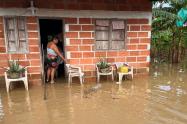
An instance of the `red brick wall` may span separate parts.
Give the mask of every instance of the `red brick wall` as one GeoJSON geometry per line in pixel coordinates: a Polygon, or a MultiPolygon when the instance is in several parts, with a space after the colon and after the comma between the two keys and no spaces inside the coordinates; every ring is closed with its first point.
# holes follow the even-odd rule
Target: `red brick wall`
{"type": "MultiPolygon", "coordinates": [[[[106,57],[109,62],[126,62],[135,67],[135,73],[142,73],[149,69],[150,41],[150,36],[151,26],[149,20],[144,18],[142,19],[127,19],[127,29],[128,27],[127,35],[126,48],[122,50],[118,51],[115,50],[111,51],[96,51],[94,47],[95,43],[94,36],[94,19],[88,18],[64,18],[65,26],[65,46],[66,56],[68,59],[70,64],[78,65],[82,68],[86,75],[87,81],[95,81],[95,65],[99,60],[100,57],[106,57]]],[[[13,59],[19,59],[22,65],[27,65],[29,73],[29,81],[32,83],[41,83],[40,78],[41,68],[41,64],[39,48],[39,41],[38,26],[37,17],[27,17],[28,38],[29,50],[29,54],[7,54],[6,51],[3,26],[3,19],[4,18],[0,17],[0,65],[5,67],[8,66],[8,59],[12,60],[13,59]]],[[[0,75],[3,75],[4,70],[0,69],[0,75]]]]}
{"type": "MultiPolygon", "coordinates": [[[[45,8],[56,9],[75,10],[104,10],[123,11],[151,11],[151,0],[34,0],[35,6],[39,8],[45,8]]],[[[9,7],[21,7],[26,8],[30,6],[29,0],[0,0],[0,7],[6,8],[9,7]]]]}
{"type": "MultiPolygon", "coordinates": [[[[28,35],[29,53],[27,54],[8,54],[6,51],[5,41],[4,32],[3,17],[0,17],[0,66],[3,67],[7,67],[8,65],[8,60],[15,60],[19,59],[21,65],[26,66],[28,66],[28,70],[29,76],[28,74],[29,79],[29,83],[41,83],[40,79],[41,69],[41,64],[39,48],[39,42],[38,25],[37,18],[35,17],[27,17],[27,23],[28,35]]],[[[4,70],[2,69],[0,69],[0,76],[2,76],[4,72],[4,70]]]]}
{"type": "Polygon", "coordinates": [[[127,25],[128,29],[127,34],[126,49],[125,49],[118,51],[115,50],[111,51],[96,51],[94,47],[95,43],[94,36],[94,19],[88,18],[66,18],[65,21],[65,39],[66,45],[65,50],[70,63],[71,64],[79,65],[84,70],[86,77],[90,79],[95,80],[95,65],[99,60],[100,57],[106,57],[109,63],[110,62],[126,62],[135,67],[135,73],[139,73],[146,72],[148,68],[149,70],[150,40],[150,35],[151,27],[150,23],[148,19],[128,19],[127,21],[127,25]]]}

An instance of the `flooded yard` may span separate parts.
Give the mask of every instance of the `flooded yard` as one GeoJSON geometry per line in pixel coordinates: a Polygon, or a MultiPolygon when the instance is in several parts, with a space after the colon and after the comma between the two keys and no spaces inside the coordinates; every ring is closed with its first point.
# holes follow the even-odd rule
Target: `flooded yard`
{"type": "Polygon", "coordinates": [[[150,71],[150,76],[142,76],[136,77],[132,80],[123,80],[122,85],[118,85],[113,82],[107,81],[97,85],[93,83],[86,83],[82,88],[79,83],[73,83],[70,88],[64,80],[58,80],[56,84],[47,84],[47,100],[42,99],[44,90],[43,87],[36,86],[29,89],[27,93],[22,86],[14,88],[8,95],[2,82],[1,81],[0,94],[0,124],[62,124],[60,123],[69,124],[139,124],[186,124],[187,122],[187,70],[179,66],[174,67],[167,65],[160,66],[154,66],[150,71]]]}

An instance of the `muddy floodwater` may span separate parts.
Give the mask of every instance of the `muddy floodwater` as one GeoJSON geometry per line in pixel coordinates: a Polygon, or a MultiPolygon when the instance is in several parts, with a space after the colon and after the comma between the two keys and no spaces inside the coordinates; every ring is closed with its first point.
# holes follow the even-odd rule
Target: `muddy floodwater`
{"type": "Polygon", "coordinates": [[[107,81],[102,81],[101,84],[91,83],[86,83],[82,88],[79,83],[73,83],[70,88],[64,80],[57,80],[57,84],[47,84],[47,100],[43,100],[44,88],[39,86],[32,86],[27,93],[22,85],[13,88],[9,94],[7,94],[3,82],[1,82],[0,89],[0,124],[187,124],[187,69],[182,66],[161,65],[159,66],[153,66],[150,70],[149,76],[140,76],[136,77],[132,80],[123,80],[122,85],[118,85],[114,82],[111,82],[109,77],[107,81]]]}

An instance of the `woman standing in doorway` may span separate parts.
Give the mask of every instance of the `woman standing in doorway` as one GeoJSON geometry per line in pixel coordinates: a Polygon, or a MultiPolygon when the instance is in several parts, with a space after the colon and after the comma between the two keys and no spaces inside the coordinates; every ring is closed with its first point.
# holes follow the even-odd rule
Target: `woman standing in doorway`
{"type": "Polygon", "coordinates": [[[47,61],[48,66],[47,75],[47,82],[49,82],[50,77],[51,79],[51,83],[54,83],[54,77],[57,66],[58,66],[57,59],[58,55],[65,63],[66,61],[66,60],[63,56],[61,52],[59,50],[57,46],[58,40],[57,36],[56,38],[55,36],[47,45],[47,59],[48,63],[47,61]]]}

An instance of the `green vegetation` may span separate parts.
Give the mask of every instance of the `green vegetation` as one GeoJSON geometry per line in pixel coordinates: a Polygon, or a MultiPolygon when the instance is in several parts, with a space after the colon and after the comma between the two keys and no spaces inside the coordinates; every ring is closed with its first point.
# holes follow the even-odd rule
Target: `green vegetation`
{"type": "Polygon", "coordinates": [[[25,71],[25,67],[23,67],[19,65],[19,61],[16,61],[12,60],[14,61],[9,61],[9,68],[7,68],[7,72],[9,77],[12,78],[19,78],[21,75],[22,77],[22,75],[25,71]]]}
{"type": "Polygon", "coordinates": [[[105,58],[100,58],[100,62],[97,63],[97,66],[100,72],[105,73],[107,73],[111,71],[110,65],[111,66],[106,60],[105,58]]]}
{"type": "Polygon", "coordinates": [[[100,69],[104,69],[110,67],[110,65],[106,60],[105,58],[100,58],[100,60],[98,64],[97,62],[97,67],[100,69]]]}
{"type": "Polygon", "coordinates": [[[157,62],[167,62],[176,63],[180,62],[184,59],[185,51],[186,47],[187,49],[187,27],[180,27],[180,28],[176,26],[176,21],[181,19],[177,16],[177,12],[182,8],[183,8],[187,7],[187,0],[165,0],[161,1],[161,0],[158,2],[154,1],[152,5],[157,7],[153,8],[153,13],[152,32],[152,39],[151,46],[152,44],[151,53],[151,57],[154,58],[153,60],[157,62]],[[164,6],[164,4],[166,5],[168,6],[164,6]]]}

